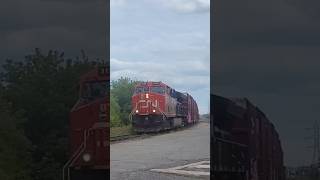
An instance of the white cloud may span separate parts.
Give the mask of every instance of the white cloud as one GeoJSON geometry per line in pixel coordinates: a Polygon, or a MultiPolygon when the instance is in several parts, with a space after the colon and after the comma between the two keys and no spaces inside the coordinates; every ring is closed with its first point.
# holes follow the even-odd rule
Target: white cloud
{"type": "Polygon", "coordinates": [[[209,85],[209,75],[210,71],[206,61],[201,60],[195,61],[176,61],[165,63],[161,62],[143,61],[127,61],[111,58],[110,62],[111,66],[111,79],[116,79],[122,76],[129,76],[135,78],[139,80],[152,81],[162,81],[170,84],[168,85],[175,86],[184,87],[187,80],[188,82],[188,86],[196,87],[200,88],[205,86],[208,87],[209,85]]]}
{"type": "Polygon", "coordinates": [[[210,10],[210,0],[161,0],[165,5],[179,12],[185,13],[202,12],[209,12],[210,10]]]}

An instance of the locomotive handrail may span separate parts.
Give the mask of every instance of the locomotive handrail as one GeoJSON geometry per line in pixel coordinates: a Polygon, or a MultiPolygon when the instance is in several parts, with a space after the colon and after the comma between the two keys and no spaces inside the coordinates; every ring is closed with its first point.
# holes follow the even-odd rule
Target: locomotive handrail
{"type": "MultiPolygon", "coordinates": [[[[66,163],[63,167],[63,172],[62,177],[63,175],[63,180],[64,180],[66,175],[65,174],[66,168],[68,167],[69,169],[69,166],[75,157],[78,153],[80,151],[81,151],[83,144],[83,142],[78,148],[73,155],[66,163]]],[[[69,178],[69,170],[68,172],[68,180],[69,178]]]]}
{"type": "Polygon", "coordinates": [[[233,144],[244,147],[249,147],[247,145],[239,143],[232,141],[217,137],[215,137],[216,140],[221,142],[230,143],[228,144],[233,144]]]}
{"type": "Polygon", "coordinates": [[[135,110],[132,110],[129,115],[129,121],[133,122],[132,121],[132,115],[134,111],[135,110]]]}
{"type": "MultiPolygon", "coordinates": [[[[72,156],[66,163],[63,167],[63,173],[62,177],[63,175],[63,180],[65,179],[65,172],[67,167],[69,168],[70,165],[74,159],[78,155],[79,151],[81,151],[83,145],[84,145],[83,141],[80,146],[78,148],[74,153],[72,156]]],[[[69,169],[68,171],[68,180],[69,178],[69,169]]]]}
{"type": "MultiPolygon", "coordinates": [[[[83,143],[83,148],[81,150],[73,160],[71,161],[70,166],[73,165],[73,164],[84,151],[86,149],[87,143],[87,138],[90,134],[90,131],[93,129],[91,128],[87,130],[85,128],[84,135],[84,139],[82,145],[83,143]]],[[[68,177],[70,177],[70,169],[68,169],[68,177]]]]}
{"type": "Polygon", "coordinates": [[[93,129],[91,128],[87,130],[86,128],[84,131],[84,139],[80,146],[78,148],[72,156],[63,167],[63,180],[65,180],[65,175],[66,177],[65,172],[67,167],[68,168],[67,171],[68,178],[66,179],[69,180],[70,178],[70,167],[74,162],[83,152],[86,148],[87,142],[87,138],[90,134],[90,131],[93,129]]]}

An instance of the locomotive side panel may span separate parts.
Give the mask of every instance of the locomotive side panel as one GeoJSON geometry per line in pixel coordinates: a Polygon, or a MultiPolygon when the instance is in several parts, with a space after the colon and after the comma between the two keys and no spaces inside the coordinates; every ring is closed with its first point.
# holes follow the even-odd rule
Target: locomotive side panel
{"type": "Polygon", "coordinates": [[[176,111],[177,104],[177,100],[168,94],[166,92],[165,97],[165,113],[167,117],[175,117],[177,116],[177,112],[176,114],[177,110],[176,111]]]}

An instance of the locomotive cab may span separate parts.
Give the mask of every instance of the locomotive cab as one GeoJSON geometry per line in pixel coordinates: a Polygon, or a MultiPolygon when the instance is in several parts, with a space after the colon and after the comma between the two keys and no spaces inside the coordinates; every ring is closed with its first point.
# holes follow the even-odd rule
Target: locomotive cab
{"type": "Polygon", "coordinates": [[[96,68],[81,77],[79,85],[80,85],[79,96],[78,100],[70,112],[70,160],[65,164],[63,172],[63,178],[69,180],[78,179],[76,180],[87,179],[106,179],[109,174],[109,161],[108,157],[109,151],[109,104],[108,100],[109,92],[109,81],[106,67],[96,68]]]}
{"type": "Polygon", "coordinates": [[[85,82],[80,90],[80,100],[89,101],[93,101],[97,99],[102,98],[108,95],[108,90],[109,88],[107,86],[108,83],[105,81],[94,81],[92,82],[88,81],[90,82],[85,82]]]}

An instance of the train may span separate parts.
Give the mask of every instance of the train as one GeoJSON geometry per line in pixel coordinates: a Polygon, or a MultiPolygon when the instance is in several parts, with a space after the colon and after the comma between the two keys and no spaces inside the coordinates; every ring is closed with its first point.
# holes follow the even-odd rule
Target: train
{"type": "Polygon", "coordinates": [[[211,94],[211,109],[212,107],[211,126],[212,129],[211,134],[211,178],[217,180],[285,180],[285,168],[283,160],[283,152],[279,136],[273,124],[261,110],[250,102],[247,98],[227,98],[217,95],[211,94]]]}
{"type": "Polygon", "coordinates": [[[69,132],[70,139],[69,142],[70,156],[68,162],[64,165],[62,175],[64,180],[83,180],[92,179],[99,180],[108,179],[110,174],[109,155],[110,150],[109,145],[109,119],[109,73],[109,69],[105,66],[100,66],[93,69],[87,73],[81,76],[79,84],[79,99],[73,107],[70,113],[69,132]]]}
{"type": "Polygon", "coordinates": [[[131,100],[131,104],[132,110],[129,116],[132,123],[132,126],[135,132],[141,133],[150,132],[157,132],[194,124],[199,121],[199,114],[198,107],[196,102],[190,94],[177,91],[169,86],[162,82],[140,82],[135,86],[133,94],[131,100]]]}

